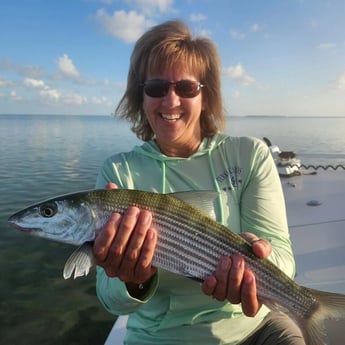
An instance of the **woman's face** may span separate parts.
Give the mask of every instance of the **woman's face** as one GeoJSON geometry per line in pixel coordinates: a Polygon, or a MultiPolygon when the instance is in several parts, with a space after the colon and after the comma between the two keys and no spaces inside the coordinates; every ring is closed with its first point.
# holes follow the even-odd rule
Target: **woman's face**
{"type": "MultiPolygon", "coordinates": [[[[200,116],[203,108],[202,91],[194,97],[190,98],[183,98],[176,94],[174,85],[170,85],[167,95],[157,98],[148,96],[144,90],[143,105],[143,109],[155,135],[156,141],[162,153],[169,156],[182,157],[187,157],[194,153],[198,148],[202,139],[201,135],[200,116]]],[[[177,82],[183,80],[190,80],[199,82],[195,75],[179,69],[175,69],[171,71],[166,71],[161,74],[149,74],[146,80],[159,79],[171,82],[177,82]]]]}

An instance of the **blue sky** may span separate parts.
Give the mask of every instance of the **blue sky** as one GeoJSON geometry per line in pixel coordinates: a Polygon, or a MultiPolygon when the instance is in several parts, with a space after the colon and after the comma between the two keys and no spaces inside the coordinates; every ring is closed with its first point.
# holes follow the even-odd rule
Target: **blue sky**
{"type": "Polygon", "coordinates": [[[168,19],[177,18],[185,20],[194,33],[206,35],[216,42],[222,59],[222,81],[225,104],[229,115],[345,116],[345,0],[123,0],[2,0],[0,10],[0,114],[56,114],[107,115],[111,113],[122,95],[125,86],[129,59],[135,40],[149,27],[168,19]]]}

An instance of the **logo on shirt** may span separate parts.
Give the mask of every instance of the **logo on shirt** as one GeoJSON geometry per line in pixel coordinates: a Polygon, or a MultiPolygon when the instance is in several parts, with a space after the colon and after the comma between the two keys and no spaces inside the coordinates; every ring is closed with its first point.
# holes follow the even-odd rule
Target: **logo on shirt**
{"type": "Polygon", "coordinates": [[[216,179],[218,183],[223,191],[227,191],[235,189],[237,189],[242,182],[242,173],[243,169],[241,167],[235,166],[236,167],[231,167],[216,177],[216,179]]]}

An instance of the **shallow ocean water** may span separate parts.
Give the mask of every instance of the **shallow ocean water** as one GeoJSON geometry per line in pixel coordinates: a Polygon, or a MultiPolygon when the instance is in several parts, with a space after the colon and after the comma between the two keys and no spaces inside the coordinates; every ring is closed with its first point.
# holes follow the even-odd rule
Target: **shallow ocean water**
{"type": "MultiPolygon", "coordinates": [[[[2,344],[30,345],[37,344],[103,344],[106,337],[116,317],[107,313],[101,306],[95,295],[95,274],[94,270],[85,278],[65,281],[62,277],[63,266],[74,247],[29,236],[13,229],[7,223],[8,216],[28,205],[56,195],[93,188],[99,167],[105,158],[116,152],[129,150],[139,142],[130,131],[128,125],[108,117],[46,116],[9,115],[0,117],[0,297],[0,335],[2,344]]],[[[297,151],[303,162],[310,164],[345,164],[345,139],[343,135],[345,128],[345,118],[271,118],[267,117],[249,118],[232,118],[228,120],[227,131],[233,135],[248,135],[260,137],[266,136],[283,150],[297,151]]]]}

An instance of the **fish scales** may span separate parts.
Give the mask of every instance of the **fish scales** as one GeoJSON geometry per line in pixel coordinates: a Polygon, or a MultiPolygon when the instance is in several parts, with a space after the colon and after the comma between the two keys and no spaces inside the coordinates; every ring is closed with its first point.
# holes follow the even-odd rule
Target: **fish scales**
{"type": "MultiPolygon", "coordinates": [[[[174,204],[168,203],[170,210],[166,210],[162,201],[157,202],[157,204],[151,202],[144,207],[146,200],[140,202],[125,198],[123,201],[124,209],[131,205],[150,210],[153,214],[153,223],[159,230],[159,243],[156,250],[154,261],[155,264],[163,268],[172,270],[175,272],[181,272],[181,267],[187,267],[187,264],[182,265],[181,260],[182,258],[191,265],[195,267],[199,267],[200,272],[198,278],[201,278],[207,272],[211,272],[213,261],[209,264],[202,259],[204,254],[197,250],[193,250],[193,245],[194,235],[191,235],[194,229],[191,227],[183,227],[183,222],[180,221],[181,215],[177,216],[173,215],[174,204]],[[171,257],[178,259],[173,261],[172,262],[171,257]]],[[[200,246],[198,250],[206,248],[204,246],[200,246]]],[[[186,268],[183,272],[187,273],[186,268]]]]}
{"type": "Polygon", "coordinates": [[[313,297],[300,287],[291,280],[273,264],[267,260],[259,260],[252,252],[247,242],[239,236],[230,231],[224,226],[214,221],[195,208],[169,195],[164,195],[156,193],[136,191],[126,192],[128,190],[101,190],[89,193],[86,198],[90,204],[97,203],[112,212],[124,212],[130,206],[134,206],[151,211],[153,215],[153,224],[157,224],[159,232],[157,247],[157,257],[153,262],[165,269],[171,269],[177,273],[190,275],[191,267],[198,267],[200,260],[207,257],[211,265],[198,270],[196,278],[202,281],[208,275],[213,273],[220,256],[238,253],[246,257],[246,266],[256,273],[258,294],[261,298],[269,300],[280,299],[283,305],[295,308],[298,313],[302,315],[307,314],[314,303],[313,297]],[[193,241],[197,241],[200,259],[196,260],[190,246],[181,247],[181,240],[198,231],[198,236],[194,236],[193,241]],[[175,241],[169,242],[170,237],[175,237],[175,241]],[[283,279],[277,280],[277,275],[283,279]],[[180,261],[184,258],[184,262],[180,261]]]}
{"type": "Polygon", "coordinates": [[[157,247],[157,265],[166,269],[173,269],[175,273],[189,273],[199,274],[195,278],[203,280],[209,275],[213,273],[220,256],[238,253],[246,257],[247,266],[257,274],[258,293],[262,298],[270,300],[279,298],[284,300],[284,304],[294,308],[301,315],[307,314],[315,301],[312,295],[289,279],[285,279],[285,274],[267,260],[261,262],[252,252],[245,240],[231,232],[225,227],[215,222],[201,212],[179,200],[167,195],[152,193],[148,198],[146,192],[142,193],[135,191],[139,194],[128,197],[127,193],[120,197],[116,202],[122,205],[123,210],[127,209],[130,205],[149,210],[153,213],[153,223],[158,225],[159,233],[157,247]],[[197,245],[193,242],[197,242],[198,260],[196,260],[195,253],[192,248],[197,245]],[[208,267],[199,264],[207,258],[210,263],[208,267]],[[180,244],[190,236],[190,240],[184,247],[180,244]],[[188,267],[198,267],[199,265],[203,268],[195,271],[188,267]],[[277,275],[283,278],[281,282],[276,280],[277,275]],[[169,242],[169,238],[176,238],[169,242]],[[174,257],[176,262],[171,262],[174,257]],[[194,236],[197,231],[198,235],[194,236]]]}
{"type": "MultiPolygon", "coordinates": [[[[94,190],[61,196],[29,207],[8,218],[17,228],[35,235],[77,245],[93,240],[113,211],[123,213],[131,206],[152,211],[152,224],[158,231],[157,245],[153,261],[154,265],[178,274],[190,277],[201,281],[214,272],[221,256],[237,253],[245,257],[246,266],[255,273],[258,298],[269,307],[285,312],[297,322],[308,345],[329,345],[326,332],[326,320],[345,319],[345,296],[311,289],[298,285],[269,260],[257,258],[253,253],[250,245],[241,237],[189,204],[174,196],[131,190],[94,190]]],[[[75,276],[86,274],[90,266],[77,267],[72,265],[77,261],[78,254],[72,255],[65,265],[64,276],[69,277],[75,268],[75,276]]],[[[92,266],[92,259],[86,263],[92,266]]]]}
{"type": "Polygon", "coordinates": [[[156,252],[154,256],[154,265],[167,269],[168,269],[174,266],[180,267],[181,263],[185,263],[184,273],[189,276],[193,276],[202,280],[206,272],[211,272],[214,267],[213,262],[209,257],[205,256],[205,253],[202,251],[203,247],[196,248],[195,245],[190,245],[190,242],[179,241],[178,235],[173,241],[171,238],[161,238],[164,236],[160,236],[156,252]],[[163,266],[162,260],[168,264],[163,266]],[[189,275],[187,269],[189,266],[190,270],[189,275]],[[206,257],[206,260],[202,260],[206,257]]]}

